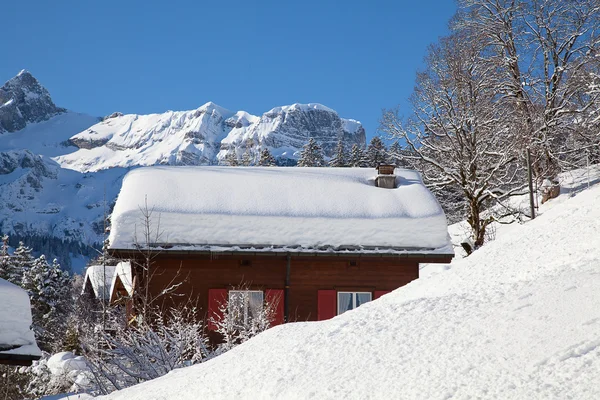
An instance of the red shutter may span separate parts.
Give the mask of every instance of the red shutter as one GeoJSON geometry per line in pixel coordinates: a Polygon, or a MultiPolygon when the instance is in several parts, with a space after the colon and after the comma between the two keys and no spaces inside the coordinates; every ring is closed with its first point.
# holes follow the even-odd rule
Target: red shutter
{"type": "Polygon", "coordinates": [[[382,296],[388,293],[390,293],[390,291],[375,291],[374,294],[374,299],[377,299],[382,296]]]}
{"type": "Polygon", "coordinates": [[[216,328],[215,324],[212,321],[213,318],[218,320],[218,319],[222,318],[222,313],[220,310],[221,306],[228,300],[228,289],[209,289],[208,294],[208,304],[207,325],[209,330],[215,330],[216,328]]]}
{"type": "Polygon", "coordinates": [[[265,292],[265,298],[266,302],[270,305],[275,306],[275,316],[272,326],[280,325],[284,323],[284,290],[280,289],[266,289],[265,292]]]}
{"type": "Polygon", "coordinates": [[[318,307],[317,314],[318,320],[324,320],[332,318],[337,315],[337,294],[336,290],[318,290],[318,307]]]}

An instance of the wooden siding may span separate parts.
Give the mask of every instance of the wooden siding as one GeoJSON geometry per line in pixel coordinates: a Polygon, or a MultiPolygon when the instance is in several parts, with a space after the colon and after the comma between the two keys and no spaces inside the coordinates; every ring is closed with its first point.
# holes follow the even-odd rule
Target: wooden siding
{"type": "MultiPolygon", "coordinates": [[[[425,262],[416,258],[376,257],[345,257],[291,256],[289,299],[289,321],[317,320],[318,290],[386,292],[402,286],[418,278],[419,261],[425,262]]],[[[150,292],[156,294],[175,281],[183,281],[177,292],[183,296],[171,296],[173,302],[192,300],[205,314],[208,309],[208,289],[232,289],[244,284],[247,288],[256,290],[285,289],[287,256],[242,256],[228,255],[224,256],[184,255],[173,256],[167,253],[159,256],[156,260],[153,268],[156,272],[150,282],[150,292]]]]}

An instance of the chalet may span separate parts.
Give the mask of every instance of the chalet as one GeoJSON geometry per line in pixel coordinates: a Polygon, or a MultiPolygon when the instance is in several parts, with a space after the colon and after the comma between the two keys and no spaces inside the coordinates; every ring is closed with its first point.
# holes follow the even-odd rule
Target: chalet
{"type": "Polygon", "coordinates": [[[160,166],[136,169],[126,175],[113,212],[109,241],[111,255],[124,260],[131,260],[131,291],[147,284],[151,293],[158,294],[179,278],[178,295],[169,300],[175,302],[192,297],[209,315],[218,314],[218,306],[223,300],[238,295],[241,287],[252,301],[280,299],[276,322],[329,319],[419,278],[419,263],[449,263],[453,256],[444,213],[434,197],[423,184],[420,175],[415,171],[382,167],[378,170],[359,168],[195,167],[160,166]],[[148,282],[141,282],[140,256],[152,250],[153,269],[159,272],[148,282]]]}
{"type": "Polygon", "coordinates": [[[15,365],[31,365],[33,360],[38,360],[41,356],[41,352],[36,343],[33,331],[31,330],[32,318],[29,298],[26,291],[15,285],[5,280],[0,279],[0,364],[15,365]]]}

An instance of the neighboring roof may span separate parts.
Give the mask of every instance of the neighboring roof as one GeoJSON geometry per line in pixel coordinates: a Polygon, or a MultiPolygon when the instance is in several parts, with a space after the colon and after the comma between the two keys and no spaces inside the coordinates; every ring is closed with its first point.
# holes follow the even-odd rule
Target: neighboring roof
{"type": "Polygon", "coordinates": [[[26,291],[15,285],[5,280],[0,279],[0,364],[9,364],[22,365],[41,357],[41,352],[36,343],[33,331],[30,328],[32,323],[31,308],[29,298],[26,291]]]}
{"type": "Polygon", "coordinates": [[[110,289],[110,302],[117,300],[117,290],[122,288],[126,291],[128,296],[133,296],[133,278],[132,274],[131,263],[123,261],[118,263],[115,269],[112,279],[110,289]]]}
{"type": "Polygon", "coordinates": [[[82,291],[84,291],[88,284],[92,287],[94,296],[99,299],[109,300],[111,292],[111,285],[115,271],[116,266],[91,265],[86,270],[84,281],[84,285],[82,291]]]}
{"type": "Polygon", "coordinates": [[[320,252],[372,252],[452,254],[445,215],[435,198],[423,184],[417,171],[396,169],[397,189],[378,188],[374,184],[377,170],[361,168],[220,167],[160,167],[137,168],[126,175],[111,218],[110,247],[114,250],[134,249],[144,245],[142,235],[144,225],[141,210],[145,203],[152,212],[150,220],[152,241],[151,246],[160,246],[167,250],[222,251],[249,249],[260,251],[286,250],[320,252]]]}

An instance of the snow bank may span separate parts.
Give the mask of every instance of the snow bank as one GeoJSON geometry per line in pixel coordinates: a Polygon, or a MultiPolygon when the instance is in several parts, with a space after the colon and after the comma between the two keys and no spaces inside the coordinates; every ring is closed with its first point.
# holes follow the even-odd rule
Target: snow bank
{"type": "Polygon", "coordinates": [[[256,248],[299,247],[310,250],[352,249],[358,247],[382,250],[425,252],[446,252],[449,243],[445,216],[436,200],[423,184],[417,171],[396,170],[398,186],[395,190],[374,187],[375,170],[356,168],[160,167],[133,170],[125,178],[112,215],[110,241],[112,249],[130,249],[134,247],[136,232],[142,232],[141,208],[146,200],[152,213],[153,232],[160,231],[161,236],[157,242],[176,246],[203,246],[216,250],[222,247],[238,246],[256,248]]]}
{"type": "Polygon", "coordinates": [[[164,377],[108,396],[110,400],[228,398],[293,399],[357,399],[376,398],[431,399],[500,398],[505,399],[600,398],[600,272],[600,186],[585,191],[547,211],[543,215],[488,244],[468,258],[453,262],[450,269],[412,283],[376,300],[328,321],[296,323],[275,327],[231,351],[204,364],[175,371],[164,377]]]}
{"type": "Polygon", "coordinates": [[[94,294],[96,298],[107,300],[110,298],[113,278],[115,275],[116,266],[91,265],[86,270],[84,281],[84,285],[82,290],[85,290],[88,282],[89,281],[93,289],[94,294]]]}
{"type": "Polygon", "coordinates": [[[30,328],[32,322],[30,302],[27,293],[22,289],[0,278],[0,360],[5,355],[9,354],[28,355],[39,357],[41,353],[36,343],[33,332],[30,328]]]}

